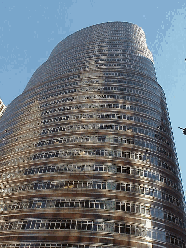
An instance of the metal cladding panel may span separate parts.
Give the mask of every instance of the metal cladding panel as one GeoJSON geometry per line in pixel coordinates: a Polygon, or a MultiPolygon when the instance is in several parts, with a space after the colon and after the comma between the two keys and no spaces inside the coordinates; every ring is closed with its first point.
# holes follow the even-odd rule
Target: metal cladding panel
{"type": "Polygon", "coordinates": [[[110,22],[96,25],[83,29],[71,35],[62,41],[55,47],[47,61],[37,69],[28,83],[23,93],[14,100],[7,108],[0,120],[0,178],[1,182],[0,195],[1,218],[0,227],[0,248],[11,247],[25,248],[64,247],[89,248],[118,247],[185,247],[185,227],[184,198],[171,127],[164,93],[156,78],[152,55],[147,46],[144,31],[134,24],[121,22],[110,22]]]}

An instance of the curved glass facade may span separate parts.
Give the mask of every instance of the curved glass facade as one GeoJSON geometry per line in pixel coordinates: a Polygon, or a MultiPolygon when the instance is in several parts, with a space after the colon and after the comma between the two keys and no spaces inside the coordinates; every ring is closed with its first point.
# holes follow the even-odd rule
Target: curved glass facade
{"type": "Polygon", "coordinates": [[[152,55],[147,46],[144,31],[134,24],[121,22],[112,22],[95,25],[81,30],[71,35],[62,41],[55,47],[47,61],[37,69],[28,83],[23,93],[14,100],[7,108],[0,120],[0,178],[1,182],[0,197],[1,220],[0,225],[0,248],[15,248],[74,247],[78,248],[129,247],[153,248],[167,247],[185,247],[185,227],[184,198],[179,169],[164,92],[157,82],[152,55]]]}

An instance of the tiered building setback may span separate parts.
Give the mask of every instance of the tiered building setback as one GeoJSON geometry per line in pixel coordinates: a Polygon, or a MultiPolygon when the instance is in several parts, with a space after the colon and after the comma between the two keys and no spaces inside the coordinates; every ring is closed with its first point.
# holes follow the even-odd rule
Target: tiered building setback
{"type": "Polygon", "coordinates": [[[162,248],[185,247],[185,227],[184,198],[179,169],[164,92],[157,81],[152,55],[147,46],[144,31],[136,25],[124,22],[110,22],[92,26],[81,30],[67,37],[55,47],[47,61],[38,68],[28,83],[23,93],[10,103],[0,120],[0,205],[1,209],[0,226],[0,248],[65,248],[69,247],[80,248],[102,248],[106,247],[141,248],[162,248]]]}

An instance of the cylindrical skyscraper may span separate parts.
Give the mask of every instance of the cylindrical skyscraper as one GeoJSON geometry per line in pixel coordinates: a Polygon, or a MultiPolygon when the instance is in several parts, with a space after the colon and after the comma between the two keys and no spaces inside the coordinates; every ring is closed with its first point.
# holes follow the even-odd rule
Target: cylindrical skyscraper
{"type": "Polygon", "coordinates": [[[130,247],[153,248],[185,247],[185,225],[184,198],[178,165],[166,102],[163,90],[157,82],[152,55],[147,47],[144,31],[134,24],[121,22],[111,22],[92,26],[81,30],[71,35],[62,41],[55,47],[47,61],[36,70],[22,94],[15,99],[7,108],[0,120],[0,177],[1,183],[0,204],[1,208],[0,237],[0,248],[61,248],[72,247],[79,248],[130,247]]]}

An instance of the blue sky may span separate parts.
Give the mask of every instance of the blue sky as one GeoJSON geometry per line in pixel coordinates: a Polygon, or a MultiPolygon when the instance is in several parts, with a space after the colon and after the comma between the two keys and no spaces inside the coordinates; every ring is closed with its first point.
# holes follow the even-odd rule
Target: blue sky
{"type": "Polygon", "coordinates": [[[34,72],[48,57],[53,49],[62,39],[80,29],[96,24],[109,21],[125,21],[134,23],[143,28],[145,32],[147,40],[147,45],[153,54],[158,81],[165,91],[173,129],[178,156],[185,190],[186,190],[186,165],[185,167],[186,138],[178,128],[177,126],[186,127],[186,116],[183,109],[186,105],[186,64],[185,60],[186,56],[186,7],[185,0],[155,0],[65,0],[58,1],[38,0],[27,1],[23,0],[0,0],[0,97],[7,106],[15,97],[21,94],[30,78],[34,72]]]}

